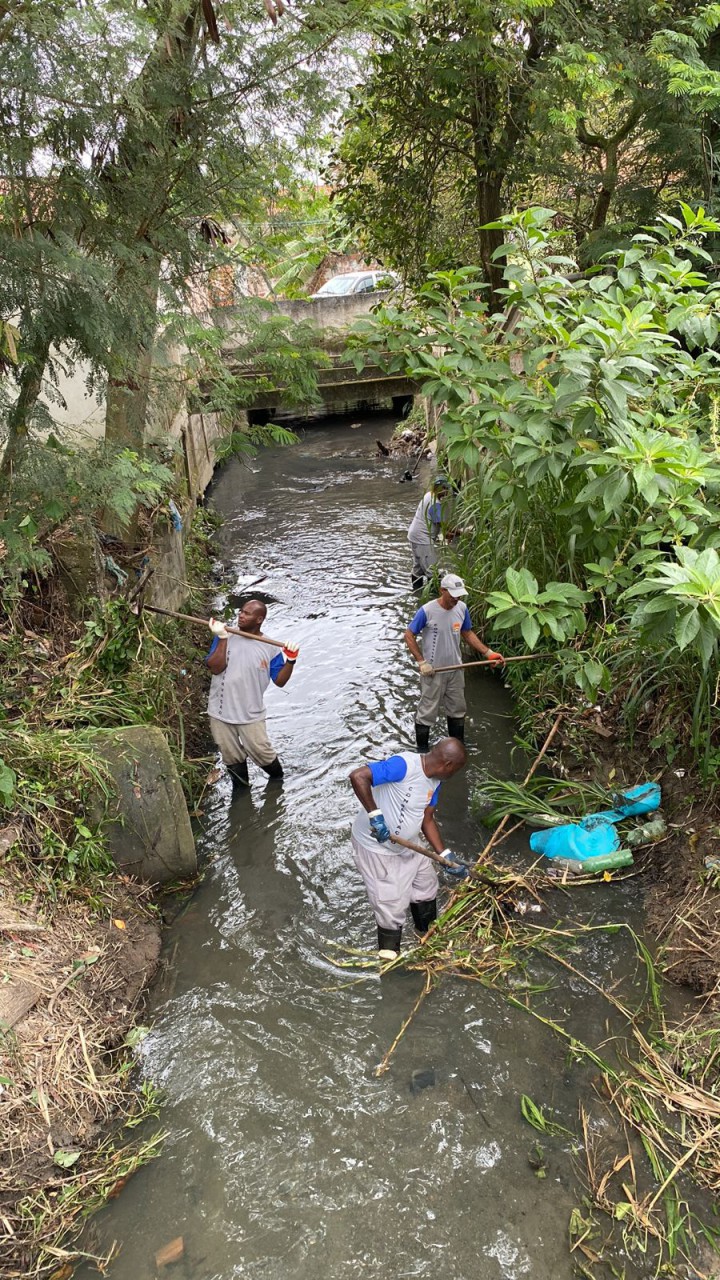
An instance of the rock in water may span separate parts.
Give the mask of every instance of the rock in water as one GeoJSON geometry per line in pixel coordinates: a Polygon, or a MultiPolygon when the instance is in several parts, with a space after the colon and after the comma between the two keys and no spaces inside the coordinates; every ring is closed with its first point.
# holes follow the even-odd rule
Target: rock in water
{"type": "Polygon", "coordinates": [[[414,1095],[425,1089],[434,1086],[436,1082],[435,1070],[430,1068],[428,1069],[417,1069],[412,1072],[410,1083],[410,1090],[414,1095]]]}

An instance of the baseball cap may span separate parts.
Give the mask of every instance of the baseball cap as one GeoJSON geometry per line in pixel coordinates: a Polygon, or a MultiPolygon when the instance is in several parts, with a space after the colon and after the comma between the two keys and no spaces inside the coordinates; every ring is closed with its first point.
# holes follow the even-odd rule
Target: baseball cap
{"type": "Polygon", "coordinates": [[[456,598],[467,596],[468,592],[463,580],[457,574],[448,573],[441,578],[440,587],[448,591],[450,595],[456,598]]]}

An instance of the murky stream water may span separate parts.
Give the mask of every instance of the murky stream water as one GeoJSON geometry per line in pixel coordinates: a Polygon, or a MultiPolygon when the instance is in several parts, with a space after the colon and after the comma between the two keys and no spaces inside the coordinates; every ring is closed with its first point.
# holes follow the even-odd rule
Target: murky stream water
{"type": "MultiPolygon", "coordinates": [[[[159,988],[151,1013],[153,1029],[143,1048],[146,1071],[165,1091],[167,1140],[161,1159],[139,1173],[94,1226],[104,1244],[123,1244],[111,1280],[144,1280],[155,1275],[154,1252],[177,1234],[185,1238],[185,1255],[172,1274],[197,1280],[342,1280],[442,1276],[450,1280],[570,1279],[567,1222],[582,1193],[562,1141],[544,1141],[547,1176],[539,1180],[527,1157],[537,1136],[520,1117],[519,1097],[525,1092],[575,1130],[579,1097],[592,1089],[586,1069],[566,1062],[564,1048],[541,1025],[474,983],[448,980],[428,999],[383,1079],[372,1074],[419,991],[418,975],[368,976],[355,983],[329,963],[330,942],[374,947],[374,923],[351,859],[348,830],[356,805],[346,777],[357,763],[410,747],[417,677],[400,635],[414,609],[405,531],[422,489],[398,482],[401,465],[375,459],[374,439],[389,436],[392,423],[376,421],[356,431],[344,426],[313,428],[294,449],[266,451],[247,468],[233,462],[219,478],[212,501],[227,520],[221,535],[222,555],[241,575],[266,573],[262,589],[275,598],[265,627],[270,635],[298,635],[303,651],[288,689],[267,693],[269,729],[287,771],[282,788],[254,770],[252,792],[232,801],[226,780],[212,796],[200,836],[201,853],[212,859],[203,883],[166,938],[166,953],[174,957],[171,987],[159,988]]],[[[469,677],[469,771],[444,785],[438,819],[450,846],[477,852],[483,836],[467,812],[468,789],[481,774],[509,774],[514,727],[510,697],[496,676],[469,677]]],[[[582,986],[560,981],[547,1006],[591,1042],[601,1041],[608,1009],[582,986]]],[[[628,962],[625,944],[600,936],[582,962],[607,982],[628,962]]],[[[631,916],[633,887],[593,891],[596,909],[631,916]]]]}

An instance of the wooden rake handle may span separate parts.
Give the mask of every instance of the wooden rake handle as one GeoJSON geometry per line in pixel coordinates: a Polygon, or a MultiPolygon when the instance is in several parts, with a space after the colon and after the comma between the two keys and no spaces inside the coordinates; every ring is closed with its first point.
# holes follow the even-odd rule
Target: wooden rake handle
{"type": "MultiPolygon", "coordinates": [[[[183,621],[203,627],[209,631],[209,621],[205,619],[195,616],[168,610],[145,604],[144,609],[153,613],[183,621]]],[[[263,635],[249,633],[228,625],[225,629],[231,634],[284,649],[285,645],[282,640],[275,640],[263,635]]]]}
{"type": "Polygon", "coordinates": [[[491,660],[487,659],[456,664],[448,666],[434,667],[434,674],[442,672],[482,666],[493,666],[499,668],[509,663],[516,662],[524,662],[543,659],[550,659],[556,655],[548,653],[541,653],[537,654],[513,656],[506,658],[500,663],[495,659],[491,660]]]}
{"type": "Polygon", "coordinates": [[[442,866],[447,867],[453,865],[436,853],[428,848],[416,844],[398,836],[390,835],[390,841],[409,850],[423,855],[442,866]]]}

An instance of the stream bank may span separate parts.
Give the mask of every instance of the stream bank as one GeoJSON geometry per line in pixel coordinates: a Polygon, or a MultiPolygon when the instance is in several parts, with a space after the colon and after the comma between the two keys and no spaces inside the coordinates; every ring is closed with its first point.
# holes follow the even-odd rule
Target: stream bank
{"type": "MultiPolygon", "coordinates": [[[[0,1170],[0,1274],[3,1278],[48,1275],[74,1262],[73,1242],[87,1213],[116,1191],[137,1166],[156,1152],[158,1140],[122,1129],[156,1113],[157,1099],[151,1084],[139,1091],[132,1075],[136,1023],[160,957],[162,916],[149,889],[133,879],[143,859],[146,878],[163,881],[196,875],[195,849],[182,782],[189,802],[199,794],[211,759],[205,714],[206,682],[194,637],[175,623],[153,624],[133,616],[119,587],[103,600],[67,594],[64,565],[26,594],[3,638],[3,714],[0,720],[0,968],[0,1119],[4,1139],[0,1170]]],[[[208,522],[200,515],[186,544],[188,572],[185,591],[206,596],[212,570],[208,522]]]]}

